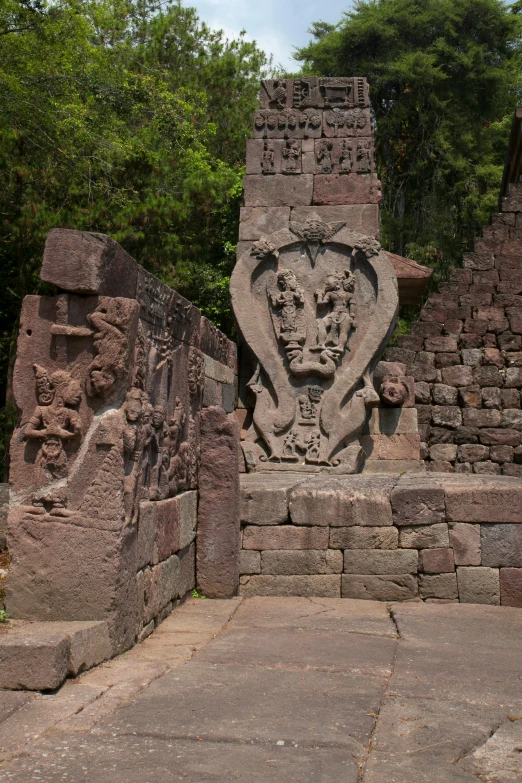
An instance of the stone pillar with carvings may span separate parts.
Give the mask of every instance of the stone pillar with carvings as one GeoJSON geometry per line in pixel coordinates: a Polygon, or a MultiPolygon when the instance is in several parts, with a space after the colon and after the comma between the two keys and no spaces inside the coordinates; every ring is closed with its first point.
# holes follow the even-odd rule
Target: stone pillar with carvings
{"type": "Polygon", "coordinates": [[[242,425],[246,470],[294,470],[354,473],[362,470],[366,457],[371,461],[418,457],[416,424],[412,422],[413,448],[390,447],[390,435],[406,433],[381,432],[378,421],[398,418],[396,414],[371,414],[374,407],[395,408],[413,404],[410,385],[403,368],[379,368],[378,379],[373,380],[377,364],[393,330],[398,308],[397,278],[393,266],[379,244],[381,190],[374,163],[373,126],[367,81],[362,78],[313,78],[268,80],[261,83],[260,108],[255,112],[253,138],[247,142],[247,163],[236,266],[231,281],[232,302],[242,339],[239,417],[242,425]]]}

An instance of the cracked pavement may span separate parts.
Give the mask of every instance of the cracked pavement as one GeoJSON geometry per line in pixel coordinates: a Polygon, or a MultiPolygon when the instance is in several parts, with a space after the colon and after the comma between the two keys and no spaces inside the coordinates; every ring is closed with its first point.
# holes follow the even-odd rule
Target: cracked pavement
{"type": "Polygon", "coordinates": [[[0,691],[0,781],[88,781],[92,783],[168,783],[172,781],[278,783],[520,783],[522,779],[522,610],[503,607],[419,603],[391,604],[343,599],[254,598],[215,601],[190,599],[161,624],[149,638],[127,653],[75,679],[52,695],[0,691]]]}

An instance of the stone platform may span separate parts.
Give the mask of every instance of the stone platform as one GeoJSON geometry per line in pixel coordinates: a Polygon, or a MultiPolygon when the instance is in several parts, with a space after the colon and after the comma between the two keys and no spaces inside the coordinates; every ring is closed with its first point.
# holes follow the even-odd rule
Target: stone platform
{"type": "Polygon", "coordinates": [[[307,596],[400,601],[418,598],[422,600],[514,606],[522,607],[522,482],[517,478],[442,474],[378,476],[339,476],[287,474],[249,474],[241,477],[241,511],[240,596],[307,596]]]}
{"type": "Polygon", "coordinates": [[[55,695],[0,692],[0,779],[16,783],[28,782],[149,783],[341,783],[518,783],[522,778],[522,611],[511,608],[461,605],[391,604],[322,598],[256,598],[209,601],[189,600],[156,628],[152,636],[126,653],[68,683],[55,695]]]}

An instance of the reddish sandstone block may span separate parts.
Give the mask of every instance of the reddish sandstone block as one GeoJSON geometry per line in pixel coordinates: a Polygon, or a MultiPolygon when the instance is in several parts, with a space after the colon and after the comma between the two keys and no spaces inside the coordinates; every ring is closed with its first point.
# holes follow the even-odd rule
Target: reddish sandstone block
{"type": "Polygon", "coordinates": [[[375,174],[360,175],[356,174],[347,174],[343,175],[335,174],[324,175],[319,174],[314,177],[313,194],[313,205],[374,204],[380,204],[382,196],[380,182],[375,174]]]}
{"type": "Polygon", "coordinates": [[[462,523],[458,523],[449,531],[450,541],[453,551],[455,564],[461,566],[477,566],[481,565],[481,555],[480,526],[471,524],[462,523]]]}
{"type": "Polygon", "coordinates": [[[522,568],[500,568],[500,601],[502,605],[522,608],[522,568]]]}
{"type": "Polygon", "coordinates": [[[433,548],[420,551],[420,568],[423,572],[433,574],[454,572],[455,568],[453,550],[449,548],[433,548]]]}
{"type": "Polygon", "coordinates": [[[328,549],[329,539],[329,528],[309,527],[298,527],[291,525],[283,525],[275,527],[267,527],[247,526],[243,533],[243,549],[252,550],[324,550],[328,549]]]}

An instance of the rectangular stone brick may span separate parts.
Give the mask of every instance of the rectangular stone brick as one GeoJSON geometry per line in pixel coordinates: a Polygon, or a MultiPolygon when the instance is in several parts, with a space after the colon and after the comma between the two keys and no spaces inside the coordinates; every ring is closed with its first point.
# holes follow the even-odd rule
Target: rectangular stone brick
{"type": "Polygon", "coordinates": [[[481,525],[481,533],[482,565],[492,567],[501,567],[522,568],[522,526],[509,524],[489,524],[487,525],[481,525]]]}
{"type": "Polygon", "coordinates": [[[119,244],[106,235],[67,229],[52,229],[48,234],[46,239],[40,276],[43,281],[50,283],[65,291],[95,295],[114,296],[134,299],[136,295],[139,265],[119,244]]]}
{"type": "Polygon", "coordinates": [[[399,481],[391,495],[391,500],[394,524],[400,527],[422,525],[430,525],[444,521],[445,499],[443,487],[436,482],[425,478],[413,479],[405,477],[399,481]]]}
{"type": "Polygon", "coordinates": [[[453,572],[455,568],[453,556],[453,550],[449,548],[435,548],[422,550],[419,554],[420,558],[419,565],[421,570],[425,573],[436,574],[453,572]]]}
{"type": "Polygon", "coordinates": [[[402,601],[411,599],[417,596],[418,592],[417,578],[409,574],[381,575],[362,575],[342,574],[341,590],[343,598],[360,599],[383,601],[402,601]]]}
{"type": "Polygon", "coordinates": [[[414,550],[404,550],[397,549],[393,550],[344,550],[344,572],[355,574],[393,574],[416,573],[418,566],[418,553],[414,550]]]}
{"type": "Polygon", "coordinates": [[[282,524],[288,521],[288,497],[290,490],[300,481],[294,477],[290,478],[285,476],[263,476],[254,474],[245,476],[241,481],[240,488],[240,519],[242,523],[258,525],[273,525],[282,524]]]}
{"type": "Polygon", "coordinates": [[[368,460],[416,460],[420,459],[420,438],[418,434],[412,434],[374,435],[361,435],[359,439],[361,445],[367,456],[368,460]]]}
{"type": "Polygon", "coordinates": [[[500,586],[501,604],[504,606],[522,607],[522,568],[500,568],[500,586]]]}
{"type": "Polygon", "coordinates": [[[459,594],[459,601],[462,603],[468,603],[498,605],[500,604],[500,590],[499,569],[479,567],[461,567],[457,567],[457,578],[459,594]]]}
{"type": "Polygon", "coordinates": [[[399,544],[401,548],[427,549],[430,548],[449,547],[449,539],[448,526],[445,522],[436,524],[407,527],[401,527],[399,534],[399,544]]]}
{"type": "Polygon", "coordinates": [[[283,229],[288,228],[290,216],[290,207],[247,207],[240,208],[239,239],[243,241],[257,241],[261,236],[265,236],[283,229]]]}
{"type": "Polygon", "coordinates": [[[240,574],[261,574],[261,552],[254,550],[240,550],[239,563],[239,570],[240,574]]]}
{"type": "Polygon", "coordinates": [[[380,204],[382,197],[380,183],[375,174],[325,174],[327,175],[318,174],[314,177],[313,194],[313,202],[308,202],[317,205],[376,204],[380,204]]]}
{"type": "Polygon", "coordinates": [[[330,546],[335,549],[382,549],[389,550],[396,549],[398,545],[398,530],[394,527],[344,527],[330,529],[330,546]]]}
{"type": "Polygon", "coordinates": [[[337,550],[281,550],[279,551],[262,551],[261,556],[261,570],[262,574],[285,575],[295,575],[332,574],[341,573],[343,569],[343,557],[341,552],[337,550]]]}
{"type": "Polygon", "coordinates": [[[269,206],[274,207],[303,206],[312,204],[313,184],[313,175],[309,174],[305,175],[288,176],[277,174],[272,176],[254,175],[246,175],[243,180],[244,206],[257,207],[269,206]]]}
{"type": "Polygon", "coordinates": [[[457,340],[453,337],[449,337],[440,336],[436,337],[427,338],[425,342],[425,351],[442,352],[456,352],[458,347],[457,340]]]}
{"type": "Polygon", "coordinates": [[[291,520],[296,525],[345,527],[354,525],[361,526],[392,526],[392,518],[390,495],[393,482],[383,478],[369,482],[363,478],[350,476],[345,479],[321,478],[308,480],[291,490],[289,497],[289,504],[291,520]]]}
{"type": "Polygon", "coordinates": [[[450,600],[458,599],[457,575],[454,573],[441,573],[439,574],[419,574],[419,593],[422,599],[446,599],[450,600]]]}
{"type": "Polygon", "coordinates": [[[442,379],[444,384],[456,387],[468,386],[472,385],[473,379],[473,372],[471,366],[455,365],[453,366],[447,367],[442,370],[442,379]]]}
{"type": "Polygon", "coordinates": [[[418,417],[416,408],[385,408],[381,407],[372,409],[368,425],[369,433],[373,435],[382,435],[405,434],[417,433],[418,429],[418,417]]]}
{"type": "Polygon", "coordinates": [[[291,596],[339,598],[341,594],[341,575],[294,575],[290,576],[280,575],[254,575],[240,577],[239,595],[243,597],[264,596],[291,596]]]}
{"type": "Polygon", "coordinates": [[[196,536],[197,514],[197,491],[188,491],[180,494],[176,497],[179,507],[180,543],[179,549],[184,549],[194,541],[196,536]]]}
{"type": "Polygon", "coordinates": [[[329,532],[328,528],[312,527],[297,527],[290,524],[276,527],[265,527],[247,526],[243,532],[243,549],[265,550],[314,549],[328,549],[329,537],[329,532]]]}
{"type": "Polygon", "coordinates": [[[520,445],[522,441],[522,436],[519,431],[507,428],[502,429],[484,428],[479,431],[479,435],[481,443],[488,446],[506,445],[516,447],[520,445]]]}
{"type": "Polygon", "coordinates": [[[477,427],[497,427],[501,425],[502,415],[500,411],[495,409],[481,409],[469,408],[463,411],[463,422],[464,426],[477,427]]]}
{"type": "Polygon", "coordinates": [[[454,560],[456,565],[469,566],[477,566],[481,565],[480,526],[466,523],[456,523],[449,532],[450,541],[454,554],[454,560]]]}
{"type": "Polygon", "coordinates": [[[446,497],[446,512],[448,522],[501,523],[522,523],[522,484],[516,479],[509,477],[481,477],[473,478],[469,477],[464,481],[447,482],[445,487],[446,497]]]}

